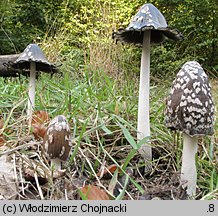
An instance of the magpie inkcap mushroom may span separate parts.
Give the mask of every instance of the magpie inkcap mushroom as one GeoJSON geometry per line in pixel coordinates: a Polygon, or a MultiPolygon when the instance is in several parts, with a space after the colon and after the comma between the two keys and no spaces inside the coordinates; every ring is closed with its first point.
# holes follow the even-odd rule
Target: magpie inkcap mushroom
{"type": "MultiPolygon", "coordinates": [[[[150,138],[150,126],[149,111],[150,103],[149,105],[150,83],[150,47],[151,43],[159,43],[163,42],[165,38],[169,38],[173,40],[180,40],[183,38],[181,33],[178,30],[169,28],[165,19],[161,12],[152,4],[148,3],[143,5],[139,10],[137,14],[134,16],[129,25],[126,29],[120,29],[112,34],[113,39],[117,41],[125,42],[131,44],[142,45],[141,67],[140,72],[139,98],[138,103],[138,115],[137,136],[138,142],[144,138],[150,138]]],[[[139,150],[139,152],[145,160],[146,164],[145,171],[149,171],[151,167],[150,163],[152,159],[152,151],[151,147],[150,140],[149,140],[143,144],[139,150]]]]}
{"type": "Polygon", "coordinates": [[[178,130],[183,132],[183,138],[184,136],[183,145],[182,161],[181,176],[181,180],[185,182],[184,187],[187,187],[187,194],[190,196],[194,196],[196,192],[196,186],[197,176],[195,160],[195,156],[197,149],[198,137],[209,135],[213,135],[214,131],[214,113],[215,111],[213,99],[211,93],[211,87],[206,74],[201,66],[198,62],[194,61],[189,61],[184,64],[181,69],[178,73],[174,81],[169,95],[166,101],[165,119],[165,123],[167,127],[173,130],[178,130]]]}
{"type": "Polygon", "coordinates": [[[54,165],[56,169],[60,170],[61,168],[61,161],[66,161],[68,158],[69,154],[71,150],[72,144],[71,136],[70,127],[67,120],[65,116],[61,115],[58,115],[49,123],[47,131],[44,137],[43,143],[43,147],[44,151],[47,156],[47,157],[51,159],[51,165],[54,165]]]}

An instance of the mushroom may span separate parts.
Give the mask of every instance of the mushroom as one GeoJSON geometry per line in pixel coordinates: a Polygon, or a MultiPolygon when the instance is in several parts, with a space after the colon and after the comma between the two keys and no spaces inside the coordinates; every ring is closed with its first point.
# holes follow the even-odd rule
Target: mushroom
{"type": "Polygon", "coordinates": [[[29,98],[28,103],[27,114],[30,118],[30,123],[31,121],[32,115],[32,111],[35,106],[35,95],[36,75],[36,71],[41,71],[51,73],[55,73],[57,72],[57,68],[55,66],[48,62],[42,51],[38,45],[36,44],[29,44],[24,51],[20,54],[18,58],[12,65],[13,68],[21,69],[24,71],[21,73],[27,75],[29,70],[30,77],[29,86],[29,94],[28,92],[29,98]]]}
{"type": "Polygon", "coordinates": [[[184,64],[181,69],[178,73],[173,83],[170,94],[166,100],[165,123],[167,127],[173,130],[178,130],[183,132],[183,149],[182,156],[181,179],[183,183],[184,181],[183,187],[186,188],[187,195],[192,196],[196,195],[196,186],[197,176],[195,160],[195,155],[197,151],[198,137],[206,135],[212,135],[214,132],[214,105],[211,93],[211,88],[206,74],[203,69],[198,62],[194,61],[189,61],[184,64]]]}
{"type": "Polygon", "coordinates": [[[61,168],[61,161],[66,161],[69,155],[72,146],[71,139],[70,128],[67,120],[65,116],[61,115],[59,115],[52,119],[48,126],[47,131],[44,137],[43,142],[43,150],[47,156],[51,159],[51,167],[54,166],[56,170],[60,170],[61,168]]]}
{"type": "MultiPolygon", "coordinates": [[[[181,40],[182,36],[180,32],[175,29],[173,30],[168,27],[165,19],[161,12],[152,4],[148,3],[150,4],[145,4],[140,8],[138,12],[133,18],[129,25],[126,29],[120,29],[116,32],[113,33],[113,38],[117,40],[123,41],[129,43],[142,45],[141,67],[140,74],[139,98],[138,107],[138,121],[137,132],[138,130],[137,139],[140,140],[146,137],[150,137],[150,131],[149,108],[149,97],[150,75],[150,43],[160,43],[164,41],[165,37],[169,38],[173,40],[181,40]]],[[[147,162],[151,161],[152,157],[152,152],[150,143],[144,143],[139,150],[140,154],[144,157],[147,162]]]]}

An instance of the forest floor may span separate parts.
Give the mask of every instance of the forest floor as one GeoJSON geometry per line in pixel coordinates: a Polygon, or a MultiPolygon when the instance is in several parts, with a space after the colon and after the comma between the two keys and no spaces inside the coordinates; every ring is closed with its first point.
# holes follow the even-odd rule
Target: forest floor
{"type": "MultiPolygon", "coordinates": [[[[180,181],[180,175],[182,144],[182,135],[171,131],[164,127],[164,113],[165,106],[164,102],[170,88],[169,82],[163,85],[162,81],[152,83],[151,90],[151,107],[150,111],[151,127],[151,142],[153,154],[151,172],[145,173],[145,163],[134,147],[136,138],[136,129],[138,98],[138,77],[133,75],[127,79],[117,79],[99,71],[93,73],[88,70],[75,75],[67,73],[61,77],[54,75],[51,79],[49,75],[42,75],[37,81],[36,106],[35,110],[46,110],[52,118],[59,114],[67,115],[71,128],[73,143],[73,149],[68,161],[62,163],[62,171],[57,171],[50,167],[50,162],[42,152],[42,139],[36,139],[29,128],[26,114],[28,82],[26,78],[6,80],[0,79],[0,90],[2,94],[0,104],[1,117],[4,121],[1,127],[2,128],[0,152],[1,167],[0,176],[0,199],[17,199],[21,200],[30,199],[116,199],[150,200],[154,199],[173,200],[188,199],[180,181]]],[[[198,174],[197,191],[195,199],[218,199],[218,159],[217,122],[215,123],[215,136],[199,139],[198,156],[196,157],[198,174]]],[[[217,82],[214,78],[212,82],[214,101],[218,102],[217,82]]]]}

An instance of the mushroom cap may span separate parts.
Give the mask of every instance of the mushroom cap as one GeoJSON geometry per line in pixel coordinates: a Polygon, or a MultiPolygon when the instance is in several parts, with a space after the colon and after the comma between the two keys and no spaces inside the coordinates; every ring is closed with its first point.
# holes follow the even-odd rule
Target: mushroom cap
{"type": "Polygon", "coordinates": [[[66,117],[62,115],[59,115],[52,119],[49,125],[43,141],[43,149],[47,156],[51,159],[59,158],[59,159],[64,161],[68,158],[72,145],[71,141],[70,128],[68,123],[66,117]]]}
{"type": "Polygon", "coordinates": [[[151,42],[154,43],[160,43],[164,41],[165,37],[169,38],[173,40],[180,40],[183,38],[181,33],[176,29],[171,29],[169,28],[165,19],[161,12],[152,4],[148,3],[142,6],[139,10],[137,14],[133,17],[129,25],[126,29],[119,29],[118,32],[114,32],[112,36],[113,38],[117,40],[135,44],[142,44],[143,42],[143,32],[149,30],[151,30],[151,42]]]}
{"type": "Polygon", "coordinates": [[[167,127],[173,130],[179,130],[191,136],[213,135],[214,131],[214,105],[211,93],[211,88],[206,74],[203,69],[198,62],[194,61],[189,61],[184,64],[181,69],[178,73],[174,81],[169,95],[166,101],[165,119],[165,123],[167,127]]]}
{"type": "Polygon", "coordinates": [[[40,48],[37,44],[29,44],[25,49],[19,56],[17,60],[12,64],[12,67],[21,69],[30,70],[30,62],[35,62],[36,64],[36,71],[41,71],[50,73],[54,73],[58,72],[56,66],[55,66],[49,62],[48,61],[40,48]]]}

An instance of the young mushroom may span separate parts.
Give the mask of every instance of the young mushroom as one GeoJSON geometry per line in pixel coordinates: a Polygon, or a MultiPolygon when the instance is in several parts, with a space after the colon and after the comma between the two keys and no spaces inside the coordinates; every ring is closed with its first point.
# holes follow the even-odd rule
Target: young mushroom
{"type": "MultiPolygon", "coordinates": [[[[146,137],[150,137],[150,131],[149,108],[149,102],[150,80],[150,43],[160,43],[164,41],[165,37],[169,38],[173,40],[178,40],[182,39],[181,33],[175,29],[173,30],[168,27],[165,19],[161,12],[152,4],[148,3],[143,5],[138,12],[133,18],[129,25],[126,29],[120,29],[112,34],[114,39],[138,45],[142,45],[141,67],[140,72],[139,100],[138,105],[138,122],[137,131],[138,129],[137,139],[141,140],[146,137]]],[[[151,161],[152,157],[152,152],[150,143],[145,144],[141,146],[139,153],[144,157],[147,162],[151,161]]]]}
{"type": "Polygon", "coordinates": [[[183,147],[182,158],[181,179],[183,183],[184,181],[183,187],[186,188],[187,194],[191,197],[196,194],[196,188],[197,176],[195,160],[195,155],[197,152],[198,137],[206,135],[212,135],[214,132],[214,105],[211,93],[211,88],[206,74],[198,62],[194,61],[186,62],[178,73],[173,83],[170,94],[166,100],[165,123],[167,127],[173,130],[178,130],[183,132],[183,147]]]}
{"type": "Polygon", "coordinates": [[[48,126],[47,131],[44,137],[43,144],[43,149],[45,153],[51,160],[51,167],[54,166],[56,170],[61,170],[61,161],[66,161],[69,155],[72,145],[70,130],[70,128],[67,120],[65,116],[61,115],[59,115],[52,119],[49,125],[48,126]]]}
{"type": "Polygon", "coordinates": [[[41,71],[49,73],[54,73],[58,72],[57,68],[55,66],[48,62],[42,51],[38,45],[36,44],[29,44],[23,52],[19,56],[16,60],[11,66],[14,68],[21,69],[24,71],[21,73],[27,75],[28,73],[30,74],[29,89],[29,94],[28,92],[29,98],[28,103],[27,114],[30,118],[30,123],[31,121],[32,115],[32,111],[35,106],[35,96],[36,76],[36,71],[41,71]]]}

